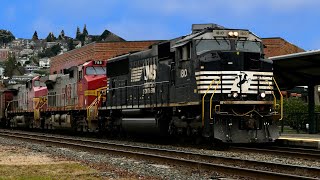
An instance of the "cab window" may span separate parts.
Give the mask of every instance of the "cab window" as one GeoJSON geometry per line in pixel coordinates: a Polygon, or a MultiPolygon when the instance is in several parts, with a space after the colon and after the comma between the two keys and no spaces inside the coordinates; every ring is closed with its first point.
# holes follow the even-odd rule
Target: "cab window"
{"type": "Polygon", "coordinates": [[[106,73],[106,67],[102,67],[99,66],[95,67],[87,67],[86,70],[86,75],[105,75],[106,73]]]}
{"type": "Polygon", "coordinates": [[[178,48],[178,55],[180,60],[186,60],[191,59],[191,43],[189,43],[187,44],[182,46],[178,48]]]}

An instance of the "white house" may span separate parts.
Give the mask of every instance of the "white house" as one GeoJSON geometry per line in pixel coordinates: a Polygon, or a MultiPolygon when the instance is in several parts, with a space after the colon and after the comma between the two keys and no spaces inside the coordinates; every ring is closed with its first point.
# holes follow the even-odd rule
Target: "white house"
{"type": "Polygon", "coordinates": [[[49,68],[50,66],[50,58],[46,57],[44,58],[39,59],[39,67],[42,68],[49,68]]]}

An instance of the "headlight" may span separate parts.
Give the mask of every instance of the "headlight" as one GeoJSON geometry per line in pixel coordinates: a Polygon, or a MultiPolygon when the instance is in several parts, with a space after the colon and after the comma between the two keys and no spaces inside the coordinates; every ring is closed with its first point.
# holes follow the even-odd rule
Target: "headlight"
{"type": "Polygon", "coordinates": [[[260,96],[261,98],[265,98],[266,96],[266,94],[265,93],[261,93],[260,96]]]}
{"type": "Polygon", "coordinates": [[[228,35],[231,37],[238,37],[239,35],[239,33],[235,31],[235,32],[230,31],[229,33],[228,31],[228,35]]]}
{"type": "Polygon", "coordinates": [[[237,92],[233,92],[232,95],[233,98],[237,98],[238,97],[238,93],[237,92]]]}

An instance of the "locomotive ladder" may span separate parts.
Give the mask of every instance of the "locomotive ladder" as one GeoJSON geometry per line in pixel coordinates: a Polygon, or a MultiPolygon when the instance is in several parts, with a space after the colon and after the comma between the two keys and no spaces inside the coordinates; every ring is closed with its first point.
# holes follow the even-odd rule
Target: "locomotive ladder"
{"type": "MultiPolygon", "coordinates": [[[[215,81],[215,79],[213,79],[210,84],[202,98],[202,125],[204,128],[204,124],[205,106],[204,108],[205,101],[205,97],[208,93],[210,89],[214,83],[215,81]]],[[[216,84],[214,91],[211,96],[210,99],[210,119],[214,119],[212,117],[212,100],[217,88],[220,83],[221,80],[219,78],[219,80],[216,84]]]]}
{"type": "Polygon", "coordinates": [[[274,98],[274,109],[278,109],[279,105],[280,107],[280,119],[278,120],[282,120],[283,118],[283,96],[279,87],[274,77],[272,77],[272,79],[275,84],[280,95],[280,104],[281,105],[277,104],[277,100],[275,95],[273,89],[270,84],[266,79],[266,81],[268,84],[274,98]]]}
{"type": "Polygon", "coordinates": [[[106,87],[98,88],[100,89],[93,90],[94,92],[91,90],[90,90],[86,92],[87,97],[89,95],[96,96],[95,100],[87,107],[87,114],[88,128],[91,129],[91,122],[92,120],[96,120],[98,117],[98,110],[99,104],[102,98],[102,96],[106,94],[107,93],[104,93],[107,88],[107,85],[106,87]]]}
{"type": "Polygon", "coordinates": [[[34,108],[33,106],[34,112],[34,121],[38,123],[39,123],[40,119],[40,109],[44,107],[43,106],[47,104],[47,97],[43,96],[44,97],[37,97],[33,98],[34,108]]]}

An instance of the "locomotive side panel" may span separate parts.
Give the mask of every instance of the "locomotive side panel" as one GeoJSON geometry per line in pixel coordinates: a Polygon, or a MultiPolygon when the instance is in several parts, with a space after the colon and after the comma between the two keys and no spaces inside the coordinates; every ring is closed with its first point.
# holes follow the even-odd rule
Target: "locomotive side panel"
{"type": "Polygon", "coordinates": [[[29,101],[28,100],[28,92],[26,86],[27,85],[22,85],[20,86],[18,91],[19,91],[18,95],[17,99],[18,98],[19,109],[24,110],[22,111],[27,111],[29,101]]]}

